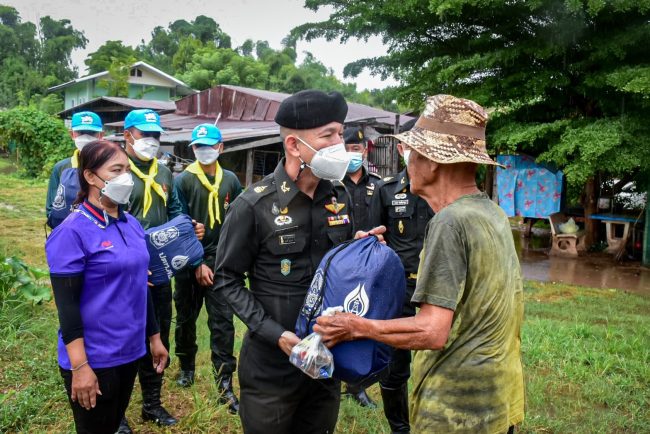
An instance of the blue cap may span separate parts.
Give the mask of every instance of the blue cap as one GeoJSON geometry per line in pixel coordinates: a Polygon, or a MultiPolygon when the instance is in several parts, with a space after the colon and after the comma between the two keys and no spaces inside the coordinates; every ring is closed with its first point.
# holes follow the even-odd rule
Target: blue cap
{"type": "Polygon", "coordinates": [[[140,109],[129,112],[127,115],[124,122],[124,128],[125,130],[129,128],[134,127],[143,132],[164,132],[163,128],[160,125],[160,116],[155,111],[148,109],[140,109]]]}
{"type": "Polygon", "coordinates": [[[84,111],[73,114],[71,124],[71,129],[74,131],[89,131],[100,132],[103,130],[103,126],[102,122],[100,118],[96,113],[88,111],[84,111]]]}
{"type": "Polygon", "coordinates": [[[197,126],[193,129],[192,136],[192,140],[190,145],[201,145],[212,146],[217,144],[222,141],[222,136],[220,131],[217,127],[213,125],[208,123],[204,123],[197,126]]]}

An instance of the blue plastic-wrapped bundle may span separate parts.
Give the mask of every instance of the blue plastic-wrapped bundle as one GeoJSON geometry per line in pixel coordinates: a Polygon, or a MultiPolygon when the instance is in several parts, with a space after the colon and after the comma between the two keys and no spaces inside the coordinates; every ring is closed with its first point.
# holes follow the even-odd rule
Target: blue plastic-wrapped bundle
{"type": "Polygon", "coordinates": [[[203,257],[203,247],[195,235],[194,228],[190,217],[186,215],[181,215],[164,224],[146,230],[146,240],[150,258],[149,270],[153,273],[148,280],[155,285],[160,285],[169,282],[172,276],[176,274],[188,265],[197,264],[203,257]]]}
{"type": "MultiPolygon", "coordinates": [[[[383,320],[396,318],[401,315],[405,293],[406,284],[404,268],[397,254],[390,248],[380,243],[376,237],[370,237],[345,243],[330,250],[323,258],[312,281],[296,324],[296,333],[301,339],[310,334],[316,319],[324,309],[341,306],[344,312],[352,313],[365,318],[383,320]]],[[[388,365],[392,355],[392,347],[369,339],[338,343],[331,349],[334,359],[334,377],[351,384],[371,384],[388,365]]]]}

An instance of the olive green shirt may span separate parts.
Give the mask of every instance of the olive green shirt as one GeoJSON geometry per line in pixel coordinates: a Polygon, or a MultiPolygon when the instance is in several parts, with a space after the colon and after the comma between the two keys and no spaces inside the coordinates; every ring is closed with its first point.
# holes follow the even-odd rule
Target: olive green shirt
{"type": "MultiPolygon", "coordinates": [[[[214,227],[210,227],[208,200],[210,192],[200,181],[196,175],[185,170],[174,179],[174,188],[180,201],[183,212],[198,222],[205,224],[205,234],[201,242],[204,249],[204,258],[214,259],[219,239],[220,230],[225,218],[226,213],[231,203],[243,190],[237,177],[233,172],[223,169],[222,181],[219,186],[219,203],[221,224],[215,220],[214,227]]],[[[215,183],[215,176],[205,175],[210,184],[215,183]]],[[[214,264],[213,261],[208,264],[211,268],[214,264]]]]}
{"type": "MultiPolygon", "coordinates": [[[[134,184],[127,211],[138,220],[145,230],[150,228],[159,226],[182,214],[182,208],[179,200],[173,188],[173,177],[171,171],[161,163],[158,163],[158,170],[157,174],[154,178],[157,183],[160,184],[166,196],[166,203],[160,195],[152,188],[151,191],[152,203],[145,218],[144,214],[144,181],[138,177],[135,173],[132,173],[134,184]]],[[[145,162],[133,157],[129,156],[141,172],[147,175],[153,162],[149,161],[145,162]]]]}
{"type": "Polygon", "coordinates": [[[524,384],[520,352],[520,331],[523,319],[523,288],[520,268],[508,219],[503,211],[483,193],[463,196],[437,213],[428,226],[424,244],[413,302],[430,304],[454,310],[452,326],[445,347],[440,351],[424,350],[415,352],[413,368],[413,396],[411,412],[412,426],[417,433],[440,433],[455,432],[478,433],[506,433],[509,427],[524,421],[524,384]]]}

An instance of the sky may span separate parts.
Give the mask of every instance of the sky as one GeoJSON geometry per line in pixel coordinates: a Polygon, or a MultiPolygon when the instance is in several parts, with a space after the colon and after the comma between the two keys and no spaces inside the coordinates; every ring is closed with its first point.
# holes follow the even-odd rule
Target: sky
{"type": "MultiPolygon", "coordinates": [[[[149,41],[151,32],[156,25],[165,26],[178,19],[192,20],[200,14],[213,18],[232,39],[232,46],[237,47],[247,39],[267,40],[272,48],[281,48],[281,41],[291,29],[300,24],[325,20],[329,15],[329,10],[322,9],[316,13],[303,7],[305,0],[156,0],[145,2],[134,0],[110,0],[101,2],[86,0],[0,0],[0,4],[9,5],[18,10],[22,20],[37,23],[41,17],[48,15],[55,19],[69,19],[75,29],[83,31],[89,42],[84,50],[75,50],[72,55],[73,62],[79,69],[80,75],[85,75],[85,58],[108,40],[121,40],[126,45],[137,46],[142,40],[149,41]]],[[[379,37],[366,42],[353,40],[344,45],[336,41],[316,40],[311,42],[299,41],[297,45],[299,63],[304,57],[303,52],[308,51],[329,68],[333,69],[336,76],[343,81],[356,83],[358,90],[380,88],[398,84],[393,80],[383,80],[378,76],[373,77],[366,71],[356,78],[343,79],[343,68],[348,63],[364,57],[373,57],[385,54],[386,50],[379,37]]]]}

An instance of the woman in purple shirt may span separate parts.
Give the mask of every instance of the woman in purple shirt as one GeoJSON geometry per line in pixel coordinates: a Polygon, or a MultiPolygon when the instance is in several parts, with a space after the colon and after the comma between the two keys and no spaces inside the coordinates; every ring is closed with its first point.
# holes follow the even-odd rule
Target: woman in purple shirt
{"type": "Polygon", "coordinates": [[[122,210],[122,205],[127,203],[133,184],[129,170],[128,156],[120,146],[112,142],[101,140],[86,145],[80,154],[79,165],[80,191],[76,202],[78,206],[50,235],[45,247],[60,324],[58,344],[58,361],[69,399],[78,433],[115,433],[128,404],[136,376],[138,359],[145,354],[146,337],[148,336],[155,367],[160,374],[166,366],[168,353],[161,341],[147,286],[149,256],[146,248],[144,231],[136,219],[122,210]]]}

